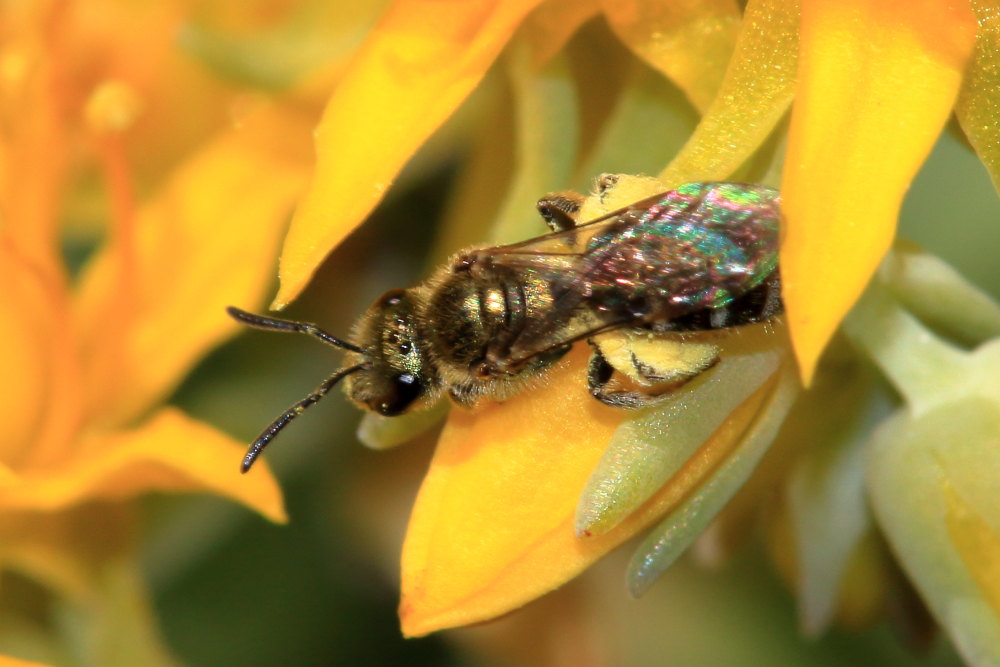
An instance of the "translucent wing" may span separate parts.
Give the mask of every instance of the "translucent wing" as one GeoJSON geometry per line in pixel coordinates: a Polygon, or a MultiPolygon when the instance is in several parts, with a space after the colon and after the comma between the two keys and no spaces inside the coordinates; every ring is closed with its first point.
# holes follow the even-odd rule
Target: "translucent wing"
{"type": "Polygon", "coordinates": [[[515,338],[488,352],[491,360],[502,365],[513,365],[554,347],[615,328],[665,322],[698,311],[723,307],[763,283],[776,270],[780,199],[777,191],[763,186],[729,183],[693,183],[575,228],[519,243],[481,250],[476,260],[489,270],[512,271],[527,288],[548,290],[547,311],[531,318],[515,338]]]}

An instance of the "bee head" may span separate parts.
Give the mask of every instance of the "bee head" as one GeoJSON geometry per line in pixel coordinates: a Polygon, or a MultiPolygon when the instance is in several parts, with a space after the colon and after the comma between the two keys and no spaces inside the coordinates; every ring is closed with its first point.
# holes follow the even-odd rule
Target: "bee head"
{"type": "Polygon", "coordinates": [[[420,298],[411,290],[394,289],[377,299],[359,321],[355,339],[362,343],[363,354],[358,356],[363,368],[346,379],[346,391],[351,400],[361,407],[385,416],[394,416],[404,413],[419,403],[437,388],[439,383],[422,334],[420,321],[416,313],[420,298]]]}

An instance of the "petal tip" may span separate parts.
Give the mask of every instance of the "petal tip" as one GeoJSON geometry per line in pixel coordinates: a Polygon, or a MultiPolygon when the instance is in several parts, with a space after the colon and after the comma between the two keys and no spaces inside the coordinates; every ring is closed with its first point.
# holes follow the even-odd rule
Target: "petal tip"
{"type": "Polygon", "coordinates": [[[574,521],[573,529],[575,537],[579,539],[587,539],[593,535],[594,520],[590,512],[585,512],[578,509],[574,521]]]}
{"type": "Polygon", "coordinates": [[[649,590],[651,583],[642,573],[631,573],[627,576],[626,585],[626,589],[628,594],[632,599],[637,600],[641,598],[649,590]]]}
{"type": "Polygon", "coordinates": [[[277,502],[254,508],[268,520],[276,524],[287,524],[289,519],[282,497],[279,497],[277,502]]]}
{"type": "Polygon", "coordinates": [[[423,637],[437,631],[461,625],[461,622],[448,622],[439,615],[430,614],[420,610],[420,604],[414,605],[411,598],[405,592],[402,596],[398,611],[401,632],[404,638],[410,639],[423,637]]]}
{"type": "Polygon", "coordinates": [[[401,634],[407,639],[420,637],[426,635],[426,632],[421,632],[420,624],[415,623],[413,618],[412,607],[408,602],[406,596],[404,595],[399,605],[398,612],[401,634]]]}
{"type": "Polygon", "coordinates": [[[602,517],[591,512],[577,514],[573,527],[574,531],[574,535],[577,539],[586,540],[602,536],[608,532],[618,524],[614,522],[602,521],[602,517]]]}
{"type": "Polygon", "coordinates": [[[803,387],[808,388],[814,377],[819,358],[828,341],[829,336],[824,337],[822,341],[817,341],[815,336],[810,337],[808,332],[804,335],[795,336],[796,327],[790,326],[790,336],[799,377],[803,387]]]}
{"type": "Polygon", "coordinates": [[[269,305],[269,309],[273,311],[280,311],[285,309],[289,304],[293,300],[297,297],[302,288],[294,289],[290,287],[286,288],[286,284],[282,283],[281,287],[269,305]]]}

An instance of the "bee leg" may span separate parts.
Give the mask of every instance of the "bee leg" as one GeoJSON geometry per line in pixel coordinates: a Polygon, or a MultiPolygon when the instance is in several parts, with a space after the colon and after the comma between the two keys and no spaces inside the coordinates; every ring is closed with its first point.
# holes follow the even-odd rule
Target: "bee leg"
{"type": "Polygon", "coordinates": [[[568,191],[547,194],[537,201],[536,207],[539,212],[552,232],[566,231],[575,227],[577,223],[577,215],[585,198],[580,194],[568,191]]]}
{"type": "MultiPolygon", "coordinates": [[[[588,384],[591,394],[600,401],[610,406],[631,409],[642,408],[655,402],[664,395],[673,391],[715,366],[719,360],[718,350],[715,346],[691,343],[668,349],[662,341],[659,345],[668,354],[657,357],[651,354],[642,359],[633,351],[628,352],[626,357],[616,357],[618,366],[613,365],[603,354],[599,345],[592,342],[593,351],[588,369],[588,384]],[[640,386],[650,386],[649,392],[610,389],[613,374],[617,371],[640,386]]],[[[643,351],[654,352],[655,347],[643,351]]]]}
{"type": "Polygon", "coordinates": [[[660,383],[669,383],[676,386],[682,385],[716,365],[719,360],[718,350],[712,346],[702,346],[688,345],[691,352],[681,363],[674,359],[670,359],[672,363],[660,365],[661,360],[646,358],[641,358],[633,352],[631,356],[631,362],[634,374],[645,383],[653,384],[660,383]]]}
{"type": "Polygon", "coordinates": [[[595,189],[601,203],[605,203],[606,197],[610,191],[614,188],[620,177],[616,174],[605,173],[600,175],[595,182],[595,189]]]}
{"type": "Polygon", "coordinates": [[[610,389],[610,385],[615,369],[606,359],[597,347],[593,346],[587,373],[588,387],[592,396],[603,403],[613,407],[628,409],[638,409],[655,401],[658,397],[636,392],[610,389]]]}

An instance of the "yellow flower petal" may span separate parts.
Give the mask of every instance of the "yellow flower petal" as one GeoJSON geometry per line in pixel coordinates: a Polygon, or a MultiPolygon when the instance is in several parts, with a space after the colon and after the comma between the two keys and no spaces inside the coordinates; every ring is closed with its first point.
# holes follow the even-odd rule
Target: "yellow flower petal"
{"type": "MultiPolygon", "coordinates": [[[[497,584],[507,568],[516,568],[527,551],[563,536],[568,543],[574,540],[573,519],[578,497],[624,413],[596,402],[586,389],[584,376],[585,348],[577,346],[570,359],[551,371],[546,388],[521,393],[509,400],[474,412],[454,409],[439,440],[432,465],[415,504],[403,549],[401,618],[405,635],[420,635],[444,627],[482,620],[516,607],[557,585],[572,575],[564,575],[548,587],[537,582],[552,573],[534,572],[517,588],[497,584]],[[471,596],[483,597],[485,591],[497,598],[488,609],[469,609],[471,596]],[[529,586],[541,588],[526,595],[520,588],[529,586]]],[[[549,563],[542,567],[562,569],[562,564],[549,563]]]]}
{"type": "Polygon", "coordinates": [[[684,91],[690,101],[700,112],[704,112],[715,97],[735,45],[741,17],[735,0],[682,0],[671,2],[651,2],[640,0],[602,0],[603,9],[610,25],[622,42],[640,57],[665,75],[684,91]]]}
{"type": "Polygon", "coordinates": [[[627,414],[594,401],[585,383],[585,347],[576,347],[568,360],[552,371],[545,386],[473,412],[453,410],[413,510],[403,552],[401,618],[404,635],[422,635],[443,628],[487,620],[514,609],[564,583],[682,501],[731,451],[775,383],[770,382],[747,400],[662,490],[638,511],[605,535],[586,539],[576,538],[574,528],[577,500],[617,426],[627,414]]]}
{"type": "Polygon", "coordinates": [[[212,492],[248,506],[274,521],[283,521],[285,517],[279,489],[268,469],[248,476],[239,474],[238,467],[245,449],[244,445],[200,422],[194,420],[172,408],[165,408],[137,430],[92,435],[85,437],[75,458],[65,461],[59,466],[8,474],[0,482],[0,507],[6,511],[17,510],[56,511],[87,500],[110,500],[131,497],[143,492],[158,490],[212,492]]]}
{"type": "Polygon", "coordinates": [[[692,181],[724,180],[730,177],[762,144],[785,113],[793,97],[798,43],[799,0],[750,0],[747,5],[741,31],[730,64],[717,95],[689,141],[659,177],[669,188],[692,181]]]}
{"type": "Polygon", "coordinates": [[[317,165],[310,188],[296,212],[281,256],[281,285],[273,306],[280,309],[298,295],[323,259],[377,204],[404,163],[471,92],[526,14],[540,0],[470,0],[456,4],[414,0],[397,0],[359,51],[331,98],[316,134],[317,165]]]}
{"type": "Polygon", "coordinates": [[[973,42],[975,25],[968,8],[946,0],[874,3],[867,0],[817,0],[803,5],[799,83],[793,113],[782,190],[787,226],[781,253],[783,291],[793,342],[803,378],[808,381],[823,348],[868,281],[892,241],[899,207],[908,185],[931,148],[951,110],[973,42]]]}
{"type": "Polygon", "coordinates": [[[262,109],[209,144],[181,167],[159,195],[139,212],[131,239],[116,238],[88,265],[77,305],[85,354],[90,411],[105,425],[118,425],[139,413],[171,389],[203,353],[237,329],[223,309],[230,304],[250,307],[259,302],[270,281],[279,238],[294,201],[304,188],[307,177],[309,124],[303,116],[274,109],[262,109]]]}
{"type": "Polygon", "coordinates": [[[978,23],[973,61],[968,70],[956,107],[956,114],[966,135],[990,174],[995,187],[1000,189],[1000,125],[997,121],[1000,116],[1000,97],[997,93],[1000,88],[1000,7],[995,0],[971,0],[970,4],[978,23]]]}
{"type": "Polygon", "coordinates": [[[946,508],[946,525],[956,550],[985,599],[995,614],[1000,615],[1000,527],[993,526],[952,488],[944,484],[944,501],[946,508]]]}

